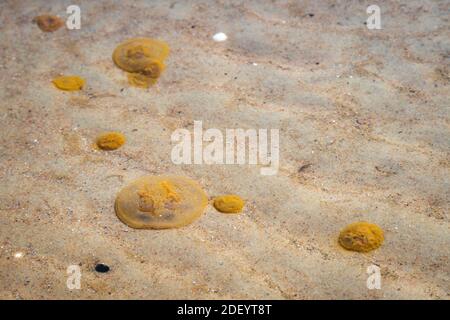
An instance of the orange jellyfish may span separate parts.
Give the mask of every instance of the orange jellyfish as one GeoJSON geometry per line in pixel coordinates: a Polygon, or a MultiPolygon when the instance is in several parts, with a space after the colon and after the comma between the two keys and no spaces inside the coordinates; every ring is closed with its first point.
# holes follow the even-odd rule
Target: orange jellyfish
{"type": "Polygon", "coordinates": [[[208,203],[207,196],[198,183],[188,178],[180,176],[144,176],[132,182],[121,190],[116,198],[115,205],[115,210],[118,217],[121,221],[132,228],[145,229],[158,229],[175,228],[185,226],[191,223],[202,215],[208,203]]]}
{"type": "Polygon", "coordinates": [[[114,50],[112,58],[117,67],[129,73],[128,77],[129,83],[135,86],[145,88],[156,83],[157,80],[161,75],[165,67],[164,61],[168,56],[170,51],[169,47],[165,42],[158,40],[146,38],[133,38],[121,44],[114,50]]]}
{"type": "Polygon", "coordinates": [[[63,26],[64,25],[64,21],[60,18],[56,16],[50,15],[42,15],[35,17],[33,20],[33,22],[37,23],[38,26],[42,31],[47,32],[53,32],[57,30],[63,26]]]}
{"type": "Polygon", "coordinates": [[[366,222],[355,222],[347,226],[340,232],[339,239],[339,244],[343,247],[348,250],[360,252],[368,252],[372,250],[376,249],[381,246],[384,240],[384,233],[382,229],[378,226],[374,224],[366,222]]]}
{"type": "Polygon", "coordinates": [[[240,197],[236,195],[223,195],[215,198],[213,203],[215,208],[219,211],[223,213],[237,213],[241,212],[243,207],[244,207],[244,200],[240,197]]]}

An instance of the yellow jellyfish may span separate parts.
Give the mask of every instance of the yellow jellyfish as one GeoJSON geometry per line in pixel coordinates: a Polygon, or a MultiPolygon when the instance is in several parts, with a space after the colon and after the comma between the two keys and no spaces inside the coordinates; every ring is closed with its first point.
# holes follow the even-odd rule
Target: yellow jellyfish
{"type": "Polygon", "coordinates": [[[382,229],[378,226],[374,224],[366,222],[357,222],[348,225],[340,232],[339,239],[339,244],[343,247],[348,250],[360,252],[368,252],[372,250],[376,249],[381,246],[384,240],[384,233],[382,229]]]}
{"type": "Polygon", "coordinates": [[[115,210],[118,217],[121,221],[132,228],[145,229],[161,229],[182,227],[191,223],[202,215],[208,203],[207,196],[198,183],[188,178],[180,176],[144,176],[132,182],[121,190],[116,198],[115,205],[115,210]]]}
{"type": "Polygon", "coordinates": [[[56,16],[50,15],[42,15],[35,17],[33,20],[43,32],[52,32],[57,30],[64,25],[64,21],[60,18],[56,16]]]}
{"type": "Polygon", "coordinates": [[[158,40],[146,38],[133,38],[121,44],[114,50],[112,58],[115,64],[121,69],[130,73],[128,77],[129,83],[135,86],[146,88],[155,83],[165,68],[164,60],[166,59],[170,51],[169,47],[165,42],[158,40]]]}
{"type": "Polygon", "coordinates": [[[125,137],[122,133],[116,132],[107,132],[103,133],[97,137],[96,143],[99,148],[103,150],[113,150],[117,149],[122,146],[125,142],[126,141],[125,137]]]}
{"type": "Polygon", "coordinates": [[[214,207],[219,211],[223,213],[237,213],[241,212],[243,207],[244,207],[244,200],[238,196],[236,195],[221,195],[223,196],[219,196],[214,199],[214,207]]]}
{"type": "Polygon", "coordinates": [[[85,84],[85,80],[83,78],[76,76],[62,76],[54,79],[52,82],[57,88],[63,90],[68,91],[72,91],[81,90],[85,84]]]}

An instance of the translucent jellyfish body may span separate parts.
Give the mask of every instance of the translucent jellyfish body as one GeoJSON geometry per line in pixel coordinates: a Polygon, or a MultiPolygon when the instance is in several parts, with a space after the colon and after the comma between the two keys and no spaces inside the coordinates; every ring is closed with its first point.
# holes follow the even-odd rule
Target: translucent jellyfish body
{"type": "Polygon", "coordinates": [[[112,58],[115,64],[121,69],[130,73],[128,77],[130,84],[140,87],[147,87],[155,83],[165,68],[164,60],[166,59],[170,51],[169,47],[165,42],[153,39],[145,38],[133,38],[121,44],[114,50],[112,58]]]}
{"type": "Polygon", "coordinates": [[[339,238],[339,242],[341,246],[348,250],[360,252],[367,252],[376,249],[381,246],[384,240],[384,233],[382,229],[378,226],[374,224],[366,222],[358,222],[347,225],[340,233],[339,238]]]}
{"type": "Polygon", "coordinates": [[[208,201],[207,196],[198,183],[188,178],[179,176],[145,176],[134,181],[120,191],[116,198],[115,207],[116,214],[122,222],[133,228],[146,229],[161,229],[181,227],[191,223],[202,215],[207,205],[208,201]]]}

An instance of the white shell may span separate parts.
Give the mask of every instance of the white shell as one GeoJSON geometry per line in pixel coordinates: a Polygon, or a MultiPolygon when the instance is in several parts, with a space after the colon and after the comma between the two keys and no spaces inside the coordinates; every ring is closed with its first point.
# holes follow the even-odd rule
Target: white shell
{"type": "Polygon", "coordinates": [[[224,33],[222,32],[218,32],[220,33],[217,33],[213,36],[213,40],[217,42],[221,42],[227,40],[227,35],[224,33]]]}

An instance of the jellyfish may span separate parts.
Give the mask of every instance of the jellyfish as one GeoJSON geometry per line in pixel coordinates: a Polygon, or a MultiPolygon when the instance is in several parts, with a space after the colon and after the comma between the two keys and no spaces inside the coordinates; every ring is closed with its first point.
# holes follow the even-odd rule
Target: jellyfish
{"type": "Polygon", "coordinates": [[[112,58],[117,67],[125,71],[129,72],[128,79],[130,84],[139,87],[147,88],[151,85],[155,84],[158,79],[165,68],[164,60],[166,59],[170,51],[169,47],[165,42],[158,40],[146,38],[133,38],[121,44],[114,50],[112,58]]]}
{"type": "Polygon", "coordinates": [[[37,23],[38,26],[42,31],[47,32],[53,32],[57,30],[63,26],[64,25],[64,21],[60,18],[56,16],[50,15],[42,15],[35,17],[33,20],[33,22],[37,23]]]}
{"type": "Polygon", "coordinates": [[[376,249],[381,246],[384,240],[384,233],[382,229],[378,226],[374,224],[366,222],[355,222],[347,226],[340,232],[339,239],[339,244],[343,247],[348,250],[360,252],[368,252],[372,250],[376,249]]]}
{"type": "Polygon", "coordinates": [[[244,207],[244,201],[243,199],[236,195],[224,195],[214,198],[214,207],[219,211],[223,213],[237,213],[241,212],[243,207],[244,207]]]}
{"type": "Polygon", "coordinates": [[[113,150],[117,149],[122,146],[125,142],[126,140],[125,136],[121,133],[117,132],[107,132],[103,133],[97,137],[96,143],[99,148],[103,150],[113,150]]]}
{"type": "Polygon", "coordinates": [[[68,91],[74,91],[81,90],[85,84],[85,80],[82,78],[78,76],[62,76],[54,79],[52,82],[58,89],[68,91]]]}
{"type": "Polygon", "coordinates": [[[207,205],[208,201],[207,196],[198,183],[188,178],[180,176],[144,176],[132,182],[121,190],[116,197],[115,206],[115,210],[118,217],[121,221],[132,228],[143,229],[162,229],[182,227],[190,224],[202,215],[207,205]]]}

